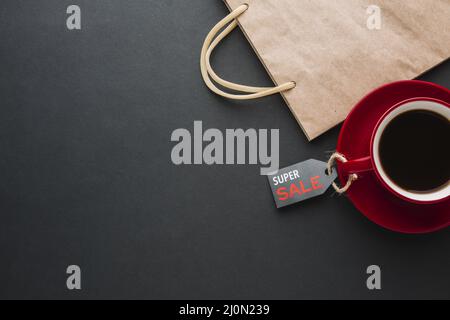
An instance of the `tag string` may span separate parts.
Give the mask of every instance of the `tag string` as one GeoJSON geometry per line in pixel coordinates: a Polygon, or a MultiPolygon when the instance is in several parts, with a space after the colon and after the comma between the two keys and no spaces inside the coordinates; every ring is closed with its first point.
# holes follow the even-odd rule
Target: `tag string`
{"type": "MultiPolygon", "coordinates": [[[[327,166],[327,175],[331,175],[333,171],[333,165],[335,164],[336,160],[341,162],[343,163],[347,162],[347,160],[344,155],[341,154],[337,152],[334,152],[328,161],[327,166]]],[[[339,187],[334,181],[332,184],[333,187],[337,193],[342,194],[348,191],[348,190],[352,184],[352,183],[358,179],[358,175],[356,174],[350,174],[345,185],[343,187],[339,187]]]]}

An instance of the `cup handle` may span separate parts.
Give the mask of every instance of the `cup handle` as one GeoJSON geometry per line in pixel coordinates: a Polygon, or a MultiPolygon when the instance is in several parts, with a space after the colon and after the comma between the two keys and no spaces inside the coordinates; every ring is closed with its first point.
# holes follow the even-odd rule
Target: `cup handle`
{"type": "Polygon", "coordinates": [[[345,175],[355,174],[359,174],[374,170],[373,169],[372,158],[369,156],[357,159],[349,160],[346,162],[341,162],[339,166],[339,170],[340,169],[343,171],[345,175]]]}

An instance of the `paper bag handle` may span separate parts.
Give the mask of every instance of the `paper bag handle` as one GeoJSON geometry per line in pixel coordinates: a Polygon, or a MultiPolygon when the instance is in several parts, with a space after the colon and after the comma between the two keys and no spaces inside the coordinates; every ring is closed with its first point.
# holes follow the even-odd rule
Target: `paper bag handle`
{"type": "Polygon", "coordinates": [[[243,85],[227,81],[219,77],[212,68],[210,62],[210,57],[212,52],[222,39],[226,37],[238,25],[236,18],[238,17],[248,9],[248,4],[243,4],[235,9],[228,15],[216,24],[208,34],[204,42],[201,52],[200,63],[201,73],[204,81],[210,90],[219,95],[230,99],[243,100],[254,99],[274,94],[294,88],[296,86],[295,82],[288,82],[275,87],[256,87],[243,85]],[[216,82],[226,88],[237,91],[244,92],[250,94],[230,94],[218,88],[211,80],[211,78],[216,82]],[[217,33],[229,23],[229,25],[216,37],[217,33]]]}

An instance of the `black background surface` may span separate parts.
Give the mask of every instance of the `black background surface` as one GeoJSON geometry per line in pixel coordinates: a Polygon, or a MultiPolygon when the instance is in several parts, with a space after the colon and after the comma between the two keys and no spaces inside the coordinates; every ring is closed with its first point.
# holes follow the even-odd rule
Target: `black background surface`
{"type": "MultiPolygon", "coordinates": [[[[286,166],[309,158],[324,159],[335,148],[339,126],[309,144],[281,97],[277,96],[249,102],[231,102],[208,92],[201,79],[198,65],[200,47],[208,30],[228,12],[225,5],[219,0],[163,1],[120,1],[116,0],[76,1],[82,11],[82,31],[69,31],[66,27],[66,9],[73,1],[32,1],[2,0],[0,6],[0,218],[0,298],[285,299],[324,298],[450,298],[450,234],[448,229],[428,235],[403,235],[381,229],[358,212],[347,199],[328,192],[326,196],[276,211],[266,178],[259,175],[259,166],[174,166],[170,159],[172,131],[178,128],[192,129],[194,120],[202,120],[204,128],[280,128],[280,166],[286,166]],[[366,266],[377,263],[382,269],[382,290],[374,292],[366,289],[366,266]],[[76,264],[82,268],[82,291],[66,290],[66,266],[76,264]]],[[[217,51],[213,61],[218,73],[231,80],[252,84],[271,85],[270,79],[241,32],[236,30],[217,51]]],[[[450,87],[450,63],[446,62],[420,78],[450,87]]]]}

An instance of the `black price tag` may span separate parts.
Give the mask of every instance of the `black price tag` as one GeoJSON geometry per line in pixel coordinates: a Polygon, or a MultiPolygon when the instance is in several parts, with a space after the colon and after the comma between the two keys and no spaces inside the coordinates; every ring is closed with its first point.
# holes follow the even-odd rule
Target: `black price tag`
{"type": "Polygon", "coordinates": [[[326,174],[327,163],[314,159],[310,159],[281,169],[275,174],[267,176],[276,204],[277,208],[279,208],[321,195],[329,188],[338,175],[334,169],[331,175],[326,174]]]}

